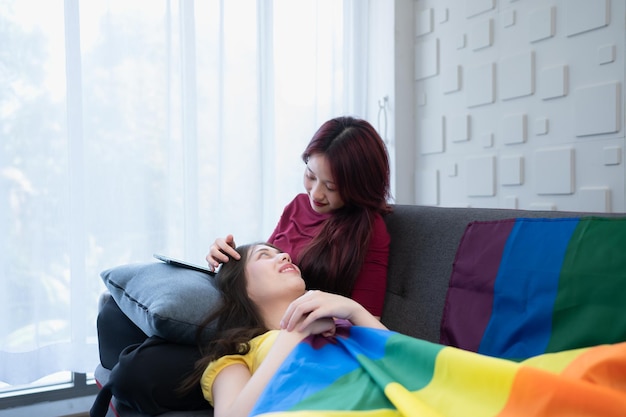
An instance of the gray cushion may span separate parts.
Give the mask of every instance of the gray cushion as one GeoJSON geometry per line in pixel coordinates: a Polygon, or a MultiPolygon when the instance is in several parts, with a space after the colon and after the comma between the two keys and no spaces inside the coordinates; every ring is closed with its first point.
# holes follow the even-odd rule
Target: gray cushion
{"type": "MultiPolygon", "coordinates": [[[[102,271],[101,277],[119,307],[137,326],[149,336],[158,336],[171,341],[181,343],[195,343],[198,330],[205,317],[220,303],[220,294],[213,284],[212,277],[204,273],[159,262],[154,263],[139,263],[123,265],[102,271]]],[[[212,336],[214,330],[213,326],[208,326],[202,334],[203,338],[212,336]]]]}

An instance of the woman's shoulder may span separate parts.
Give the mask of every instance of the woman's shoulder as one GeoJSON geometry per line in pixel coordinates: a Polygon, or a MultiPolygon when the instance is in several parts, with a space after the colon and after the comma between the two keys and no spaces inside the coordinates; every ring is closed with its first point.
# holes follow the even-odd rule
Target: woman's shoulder
{"type": "Polygon", "coordinates": [[[236,364],[240,364],[246,366],[253,374],[258,368],[273,344],[278,334],[278,330],[271,330],[250,340],[250,350],[245,354],[233,354],[223,356],[210,363],[204,371],[200,381],[203,394],[208,401],[213,405],[212,390],[213,383],[219,373],[227,367],[236,364]]]}
{"type": "Polygon", "coordinates": [[[375,232],[379,232],[381,233],[388,234],[387,232],[387,228],[385,220],[382,214],[377,212],[375,212],[373,216],[372,227],[375,232]]]}
{"type": "Polygon", "coordinates": [[[388,247],[390,243],[390,236],[387,229],[386,223],[383,216],[379,213],[375,213],[374,218],[372,222],[372,229],[370,243],[370,247],[375,246],[388,247]]]}
{"type": "Polygon", "coordinates": [[[294,198],[290,204],[293,204],[303,206],[309,206],[309,198],[308,194],[304,193],[298,193],[294,198]]]}
{"type": "Polygon", "coordinates": [[[286,213],[299,211],[303,208],[309,206],[308,195],[304,193],[299,193],[285,206],[283,211],[286,213]]]}
{"type": "Polygon", "coordinates": [[[315,226],[319,225],[319,223],[331,217],[332,213],[321,214],[312,209],[310,201],[309,195],[305,193],[301,193],[296,195],[292,201],[286,205],[283,212],[283,217],[286,213],[289,216],[294,216],[301,222],[315,226]]]}

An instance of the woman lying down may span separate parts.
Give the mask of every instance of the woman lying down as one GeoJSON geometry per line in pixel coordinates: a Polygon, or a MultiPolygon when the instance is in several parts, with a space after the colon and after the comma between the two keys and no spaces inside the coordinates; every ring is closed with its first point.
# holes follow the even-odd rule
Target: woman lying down
{"type": "Polygon", "coordinates": [[[215,417],[271,416],[525,416],[626,416],[626,343],[607,345],[543,355],[518,363],[435,344],[390,331],[356,302],[348,298],[319,291],[307,291],[299,270],[287,254],[268,244],[252,244],[237,248],[242,260],[225,263],[216,277],[217,285],[223,293],[224,306],[206,321],[217,320],[218,335],[206,349],[207,355],[200,360],[195,374],[187,380],[184,389],[200,382],[205,398],[214,406],[215,417]]]}

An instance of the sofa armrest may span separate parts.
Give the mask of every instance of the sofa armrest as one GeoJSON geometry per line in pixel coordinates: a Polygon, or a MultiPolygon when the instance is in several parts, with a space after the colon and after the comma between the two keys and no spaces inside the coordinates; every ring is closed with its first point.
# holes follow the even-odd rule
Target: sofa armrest
{"type": "Polygon", "coordinates": [[[98,303],[98,312],[100,312],[107,301],[112,297],[111,293],[107,290],[106,290],[99,296],[98,303]]]}

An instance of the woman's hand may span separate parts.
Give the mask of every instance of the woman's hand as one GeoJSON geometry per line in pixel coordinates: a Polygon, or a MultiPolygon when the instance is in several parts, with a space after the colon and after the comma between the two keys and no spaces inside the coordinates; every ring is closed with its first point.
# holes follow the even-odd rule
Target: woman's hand
{"type": "Polygon", "coordinates": [[[236,246],[233,235],[228,234],[225,238],[218,238],[210,248],[209,254],[206,255],[206,260],[209,266],[213,271],[222,263],[227,263],[230,257],[239,261],[240,255],[235,249],[236,246]]]}
{"type": "Polygon", "coordinates": [[[321,335],[327,337],[334,336],[336,332],[336,328],[335,321],[331,318],[322,318],[314,321],[302,330],[310,335],[321,335]]]}
{"type": "Polygon", "coordinates": [[[352,299],[335,294],[319,291],[309,291],[291,303],[284,314],[281,323],[281,327],[289,331],[295,330],[299,331],[303,331],[310,325],[316,321],[323,318],[337,318],[349,320],[355,325],[378,328],[385,328],[376,317],[372,315],[362,306],[352,299]]]}

